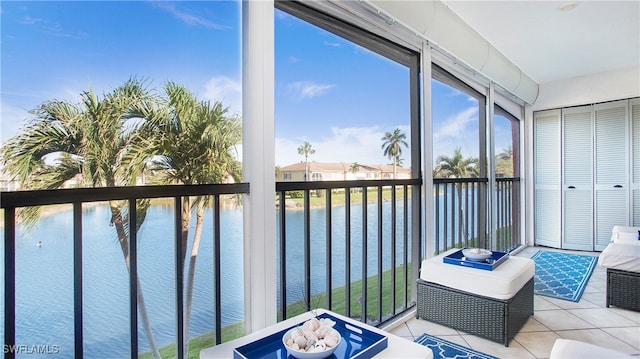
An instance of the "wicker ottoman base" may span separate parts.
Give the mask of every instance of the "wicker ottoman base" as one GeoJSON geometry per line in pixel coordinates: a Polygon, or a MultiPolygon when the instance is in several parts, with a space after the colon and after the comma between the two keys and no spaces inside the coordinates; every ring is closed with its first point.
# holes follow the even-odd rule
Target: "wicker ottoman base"
{"type": "Polygon", "coordinates": [[[485,338],[508,346],[510,342],[534,312],[533,296],[534,286],[533,277],[511,299],[501,300],[477,295],[418,279],[417,284],[417,317],[485,338]]]}
{"type": "Polygon", "coordinates": [[[612,305],[620,308],[640,311],[640,282],[640,273],[619,270],[607,268],[607,285],[606,306],[608,307],[612,305]]]}

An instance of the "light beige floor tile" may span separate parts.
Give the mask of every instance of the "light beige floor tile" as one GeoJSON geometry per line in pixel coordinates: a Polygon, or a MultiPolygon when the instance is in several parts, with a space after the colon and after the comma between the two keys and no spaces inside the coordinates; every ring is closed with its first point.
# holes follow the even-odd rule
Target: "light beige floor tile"
{"type": "Polygon", "coordinates": [[[626,309],[617,308],[612,306],[612,307],[607,308],[610,310],[633,321],[639,325],[640,325],[640,312],[633,311],[626,309]]]}
{"type": "Polygon", "coordinates": [[[607,308],[595,308],[591,309],[570,309],[568,312],[586,321],[596,327],[628,327],[638,325],[633,321],[628,319],[607,308]]]}
{"type": "Polygon", "coordinates": [[[599,306],[589,301],[583,300],[579,302],[575,302],[554,298],[547,297],[545,299],[563,309],[568,309],[591,308],[595,308],[599,306]]]}
{"type": "Polygon", "coordinates": [[[602,294],[605,293],[605,289],[603,288],[599,288],[595,286],[587,286],[584,291],[583,294],[582,300],[584,297],[584,295],[594,293],[598,293],[602,294]]]}
{"type": "Polygon", "coordinates": [[[458,331],[454,329],[445,326],[420,319],[413,319],[406,323],[413,336],[417,338],[421,334],[425,333],[436,336],[453,335],[458,335],[458,331]]]}
{"type": "Polygon", "coordinates": [[[518,342],[521,346],[537,358],[548,358],[555,340],[561,338],[559,335],[553,332],[535,332],[527,333],[519,332],[514,339],[514,340],[518,342]]]}
{"type": "Polygon", "coordinates": [[[640,351],[640,327],[636,326],[635,327],[617,328],[603,328],[602,330],[632,346],[637,350],[640,351]]]}
{"type": "MultiPolygon", "coordinates": [[[[598,307],[605,307],[606,305],[606,293],[604,292],[588,292],[590,293],[585,292],[582,297],[580,301],[582,303],[583,301],[594,305],[598,307]]],[[[587,307],[586,303],[583,303],[586,305],[583,307],[587,307]]]]}
{"type": "Polygon", "coordinates": [[[548,310],[561,309],[560,307],[552,303],[548,300],[543,297],[544,296],[534,295],[534,314],[535,316],[535,312],[542,310],[548,310]]]}
{"type": "Polygon", "coordinates": [[[506,347],[502,344],[490,341],[490,340],[469,335],[462,335],[464,340],[469,343],[468,347],[481,352],[503,359],[507,359],[511,358],[516,359],[525,359],[529,358],[534,359],[535,357],[518,343],[517,341],[513,340],[509,343],[509,347],[506,347]]]}
{"type": "Polygon", "coordinates": [[[590,279],[589,284],[586,286],[584,294],[585,293],[602,292],[606,292],[606,281],[604,280],[600,281],[592,279],[590,279]]]}
{"type": "Polygon", "coordinates": [[[593,328],[595,326],[579,318],[564,310],[551,310],[549,311],[543,311],[536,313],[536,320],[552,330],[559,330],[580,329],[593,328]]]}
{"type": "Polygon", "coordinates": [[[413,340],[415,339],[413,336],[406,323],[404,323],[391,330],[390,333],[404,338],[405,338],[413,340]]]}
{"type": "Polygon", "coordinates": [[[627,354],[634,354],[638,352],[638,350],[632,346],[600,329],[584,329],[582,330],[556,331],[556,333],[566,339],[570,339],[589,343],[614,350],[627,354]]]}
{"type": "Polygon", "coordinates": [[[525,324],[520,330],[520,332],[533,332],[550,331],[550,329],[535,319],[535,315],[534,317],[530,317],[525,324]]]}

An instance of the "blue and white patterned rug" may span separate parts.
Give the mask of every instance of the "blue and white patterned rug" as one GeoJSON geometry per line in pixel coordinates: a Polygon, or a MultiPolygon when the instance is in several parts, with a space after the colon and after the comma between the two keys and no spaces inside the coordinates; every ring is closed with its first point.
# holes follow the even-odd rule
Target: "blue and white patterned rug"
{"type": "Polygon", "coordinates": [[[587,283],[593,271],[598,257],[592,256],[564,253],[549,251],[539,251],[531,257],[535,262],[534,293],[540,295],[571,301],[578,302],[583,293],[587,283]]]}
{"type": "Polygon", "coordinates": [[[432,350],[434,359],[497,359],[496,357],[485,354],[463,346],[425,333],[416,339],[415,342],[428,347],[432,350]]]}

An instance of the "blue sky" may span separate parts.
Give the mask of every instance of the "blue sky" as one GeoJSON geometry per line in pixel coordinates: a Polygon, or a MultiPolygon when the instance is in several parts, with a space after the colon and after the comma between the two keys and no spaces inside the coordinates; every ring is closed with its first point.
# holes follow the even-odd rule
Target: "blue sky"
{"type": "MultiPolygon", "coordinates": [[[[29,116],[28,111],[45,101],[55,99],[77,102],[80,92],[93,88],[98,94],[107,93],[133,76],[149,80],[150,86],[160,90],[163,83],[170,80],[185,85],[201,99],[220,100],[234,112],[241,113],[241,81],[240,2],[185,2],[123,1],[59,2],[3,1],[1,11],[1,142],[15,134],[29,116]]],[[[282,166],[301,161],[296,149],[305,141],[311,143],[316,152],[311,161],[371,164],[388,163],[381,150],[383,133],[399,128],[409,135],[408,72],[406,68],[343,39],[274,9],[276,39],[275,79],[276,121],[276,164],[282,166]]],[[[477,107],[468,96],[434,84],[434,153],[451,153],[455,147],[462,147],[464,155],[477,156],[477,107]]],[[[404,163],[408,165],[410,149],[403,150],[404,163]]]]}

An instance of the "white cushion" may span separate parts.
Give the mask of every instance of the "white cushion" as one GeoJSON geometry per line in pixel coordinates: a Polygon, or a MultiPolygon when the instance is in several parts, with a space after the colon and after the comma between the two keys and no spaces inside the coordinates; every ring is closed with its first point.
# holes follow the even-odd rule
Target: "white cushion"
{"type": "Polygon", "coordinates": [[[615,242],[608,245],[599,256],[598,260],[598,264],[603,267],[620,270],[640,273],[640,246],[615,242]]]}
{"type": "Polygon", "coordinates": [[[638,240],[639,230],[640,232],[640,227],[617,226],[613,226],[612,233],[611,242],[617,242],[636,245],[640,245],[640,240],[638,240]]]}
{"type": "Polygon", "coordinates": [[[638,230],[640,230],[640,227],[626,226],[614,226],[612,229],[612,233],[619,232],[633,232],[637,233],[638,230]]]}
{"type": "Polygon", "coordinates": [[[623,358],[635,358],[635,357],[622,353],[616,351],[611,349],[605,348],[591,344],[573,340],[563,339],[556,339],[552,348],[549,358],[552,359],[584,359],[623,358]]]}
{"type": "Polygon", "coordinates": [[[619,243],[640,246],[640,240],[638,240],[638,232],[618,232],[620,233],[615,233],[617,234],[617,238],[612,241],[615,243],[619,243]]]}
{"type": "Polygon", "coordinates": [[[455,265],[443,262],[443,257],[460,249],[452,249],[437,256],[423,261],[420,270],[420,278],[426,281],[482,296],[504,300],[512,298],[535,274],[535,262],[529,258],[512,256],[492,271],[455,265]]]}

